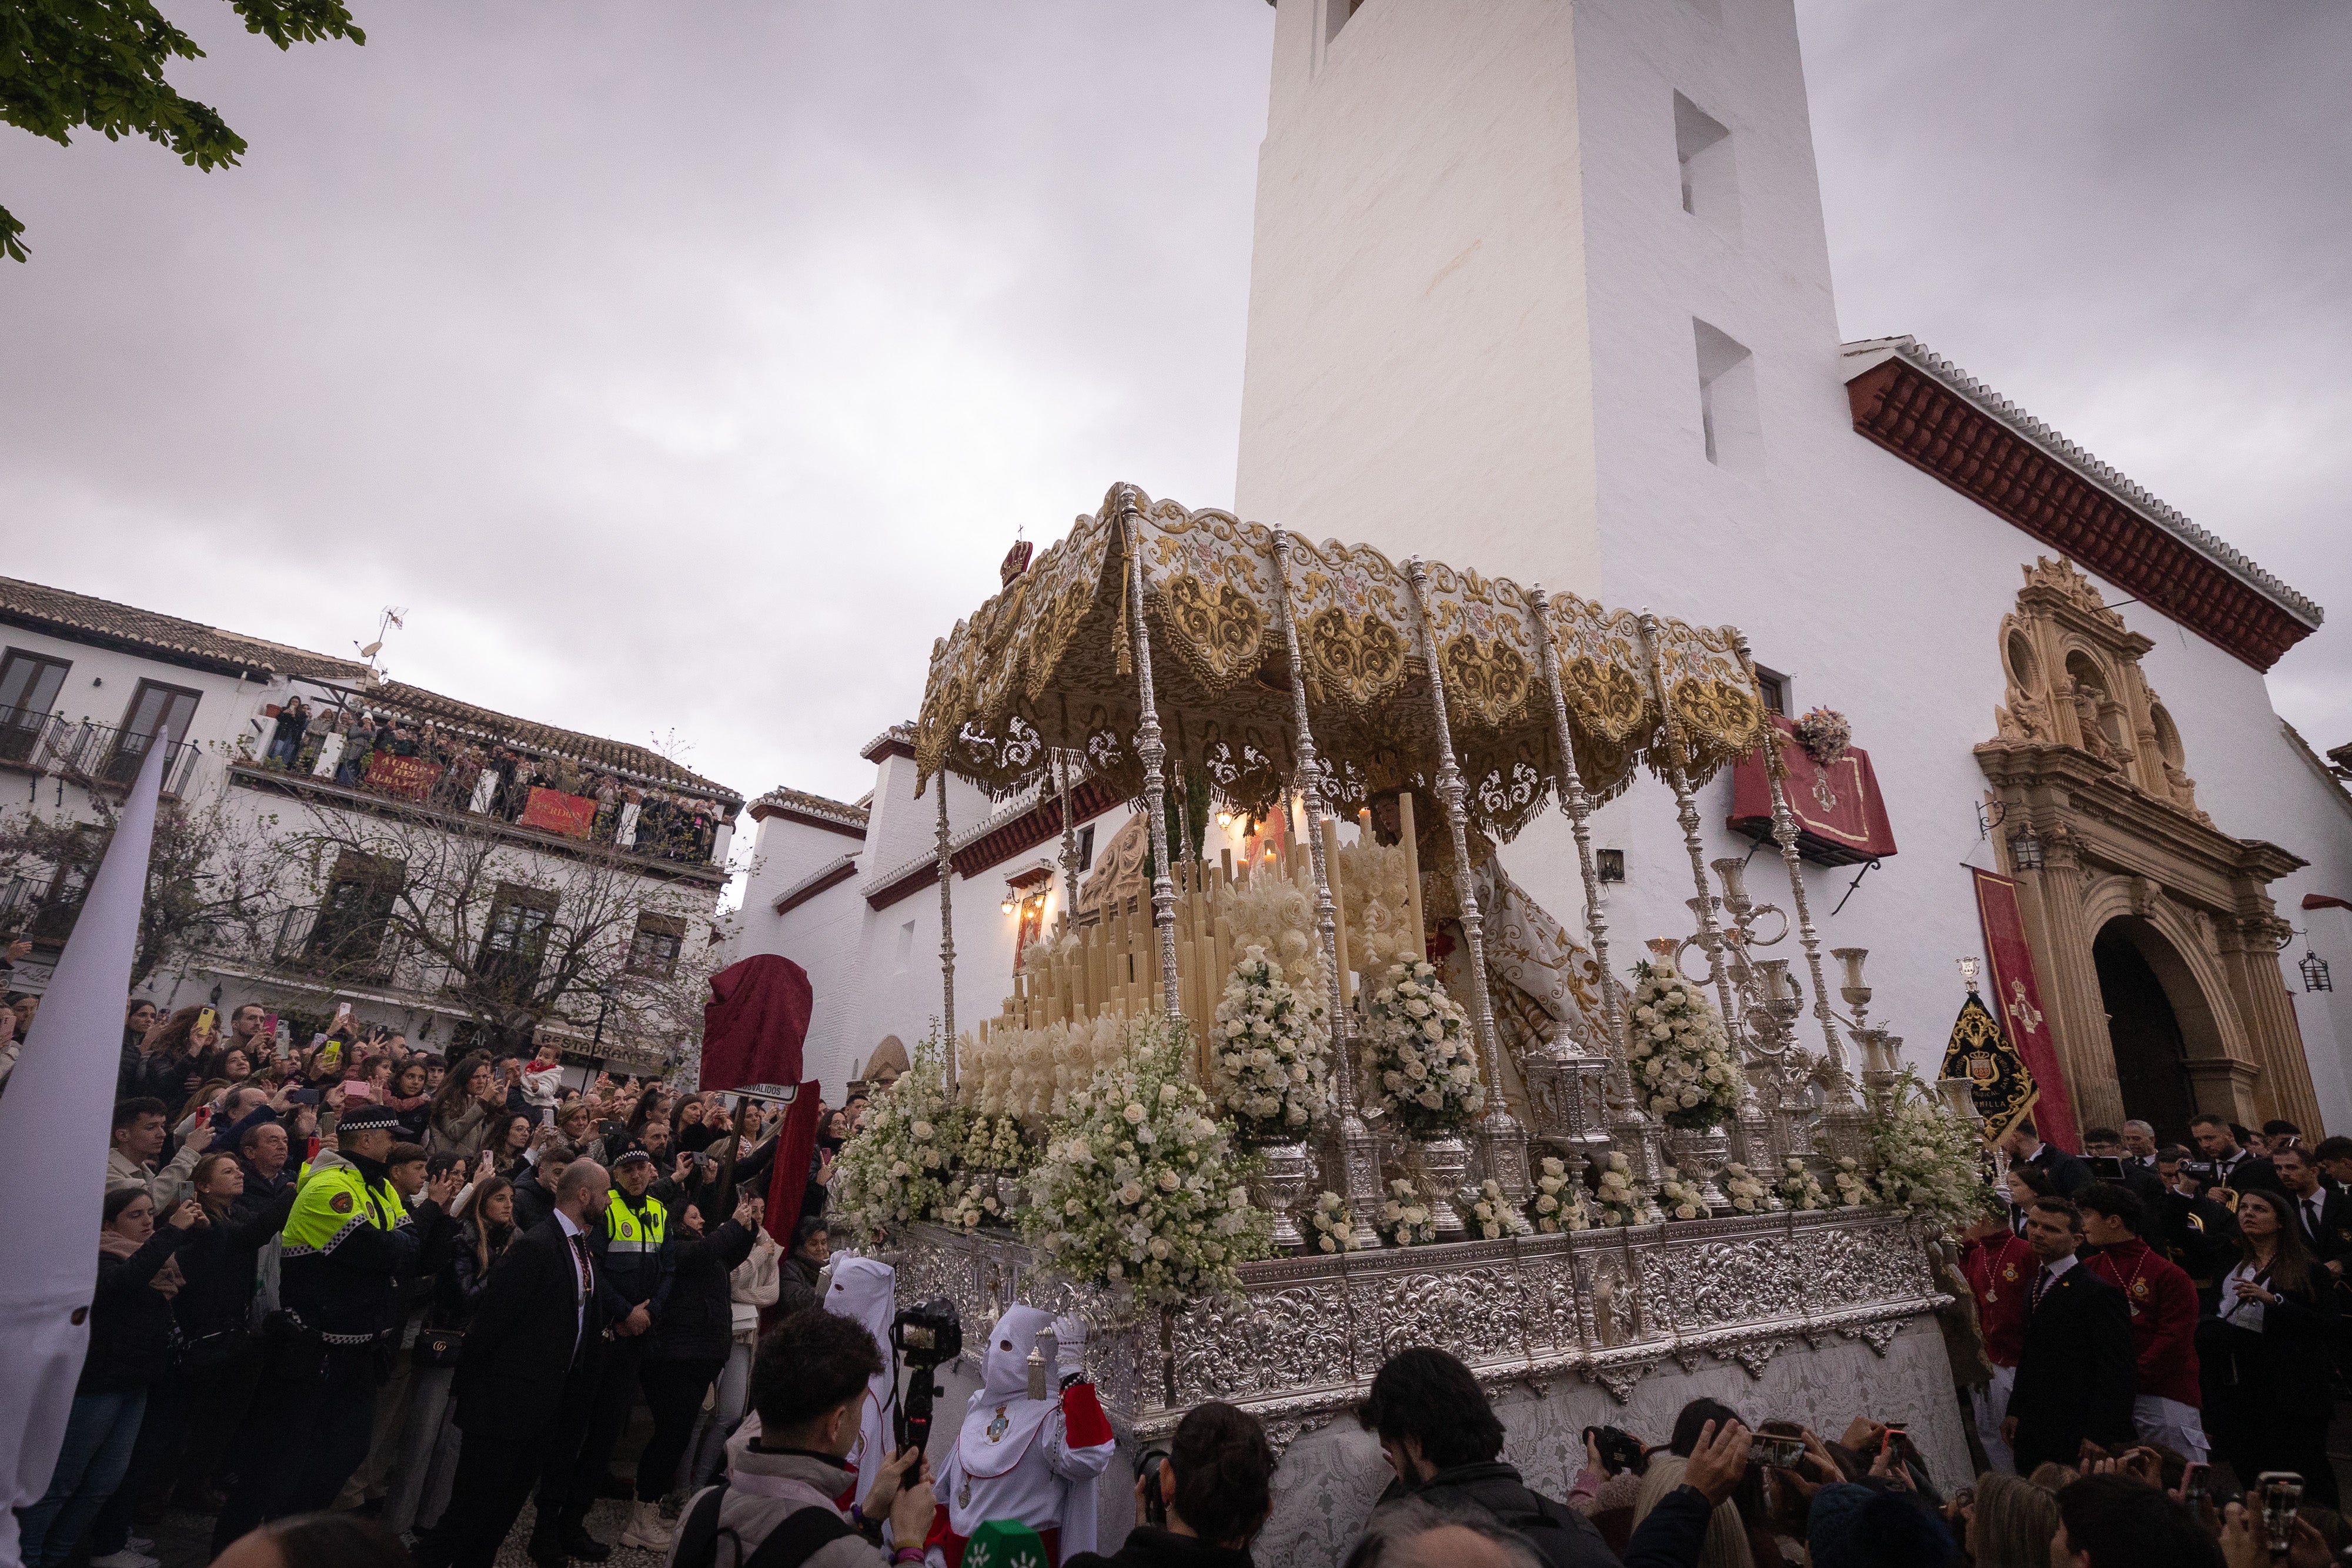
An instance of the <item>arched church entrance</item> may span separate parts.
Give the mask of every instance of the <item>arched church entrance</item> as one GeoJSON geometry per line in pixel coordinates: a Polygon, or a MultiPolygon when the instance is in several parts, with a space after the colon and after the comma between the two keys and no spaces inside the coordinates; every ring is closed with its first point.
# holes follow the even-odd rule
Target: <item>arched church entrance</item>
{"type": "Polygon", "coordinates": [[[2126,1116],[2151,1123],[2161,1142],[2185,1141],[2188,1118],[2197,1112],[2189,1070],[2189,1049],[2180,1017],[2158,964],[2174,972],[2174,983],[2195,986],[2178,953],[2148,922],[2132,916],[2110,920],[2095,936],[2092,952],[2126,1116]]]}

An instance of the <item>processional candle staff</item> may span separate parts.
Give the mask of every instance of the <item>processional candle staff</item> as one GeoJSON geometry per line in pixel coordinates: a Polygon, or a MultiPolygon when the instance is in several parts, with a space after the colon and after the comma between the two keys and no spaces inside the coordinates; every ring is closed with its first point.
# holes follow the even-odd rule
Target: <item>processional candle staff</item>
{"type": "Polygon", "coordinates": [[[1312,736],[1300,648],[1291,601],[1288,531],[1277,528],[1273,533],[1277,602],[1290,672],[1298,764],[1307,820],[1310,863],[1317,888],[1318,931],[1327,974],[1329,1032],[1334,1059],[1330,1092],[1336,1098],[1337,1139],[1341,1155],[1341,1189],[1351,1218],[1350,1246],[1358,1249],[1377,1249],[1381,1243],[1370,1218],[1381,1202],[1376,1141],[1360,1117],[1355,1096],[1355,1043],[1352,1019],[1342,1004],[1342,979],[1338,967],[1337,917],[1330,889],[1321,820],[1324,809],[1318,757],[1312,736]]]}
{"type": "Polygon", "coordinates": [[[1427,564],[1418,555],[1406,560],[1406,570],[1419,613],[1439,755],[1436,789],[1446,813],[1454,854],[1459,917],[1465,936],[1475,1006],[1473,1013],[1487,1107],[1477,1129],[1487,1176],[1502,1187],[1515,1230],[1528,1229],[1523,1212],[1530,1189],[1525,1130],[1510,1113],[1502,1092],[1496,1029],[1485,964],[1482,914],[1477,904],[1466,841],[1465,789],[1453,746],[1436,635],[1427,599],[1427,564]]]}
{"type": "Polygon", "coordinates": [[[1155,701],[1150,644],[1144,606],[1145,581],[1142,570],[1136,489],[1123,485],[1118,490],[1122,540],[1126,548],[1132,645],[1139,704],[1136,749],[1144,768],[1146,805],[1154,865],[1152,891],[1153,922],[1160,948],[1162,1008],[1171,1020],[1181,1016],[1174,917],[1175,895],[1166,830],[1166,794],[1162,766],[1166,753],[1155,701]]]}
{"type": "Polygon", "coordinates": [[[942,1028],[945,1052],[944,1086],[949,1102],[953,1103],[957,1083],[954,976],[954,948],[952,930],[951,880],[953,872],[947,794],[947,771],[943,766],[933,781],[937,793],[936,853],[942,923],[940,951],[943,987],[942,1028]]]}

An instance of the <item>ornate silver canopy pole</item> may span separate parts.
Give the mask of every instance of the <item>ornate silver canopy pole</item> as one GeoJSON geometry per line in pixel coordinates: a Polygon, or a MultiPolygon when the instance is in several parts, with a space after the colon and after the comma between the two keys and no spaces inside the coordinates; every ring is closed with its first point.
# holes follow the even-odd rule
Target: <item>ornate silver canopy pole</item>
{"type": "Polygon", "coordinates": [[[952,928],[951,879],[953,873],[949,812],[946,799],[948,775],[943,766],[932,781],[937,796],[936,849],[942,927],[940,953],[942,967],[943,1001],[942,1022],[945,1049],[945,1085],[950,1100],[953,1099],[957,1083],[957,1041],[955,1023],[954,949],[952,928]]]}
{"type": "Polygon", "coordinates": [[[1139,548],[1139,527],[1131,487],[1121,486],[1122,537],[1127,549],[1130,628],[1140,705],[1136,749],[1144,766],[1149,833],[1154,862],[1152,891],[1153,921],[1160,945],[1163,1009],[1171,1020],[1181,1017],[1174,920],[1175,894],[1166,828],[1165,748],[1156,708],[1150,642],[1144,607],[1144,583],[1139,548]]]}
{"type": "Polygon", "coordinates": [[[1079,887],[1077,877],[1079,855],[1076,828],[1072,814],[1069,753],[1056,752],[1056,768],[1063,841],[1061,862],[1065,881],[1065,904],[1063,921],[1066,930],[1074,926],[1078,907],[1079,887]]]}
{"type": "Polygon", "coordinates": [[[1605,898],[1591,849],[1589,822],[1592,806],[1577,762],[1555,644],[1551,637],[1548,594],[1539,585],[1532,588],[1529,598],[1537,617],[1541,675],[1550,699],[1560,768],[1559,788],[1563,805],[1570,818],[1587,901],[1587,931],[1601,975],[1611,1062],[1608,1094],[1612,1133],[1634,1166],[1633,1184],[1645,1209],[1652,1204],[1657,1179],[1656,1126],[1642,1111],[1633,1091],[1628,1058],[1624,997],[1610,957],[1605,898]]]}
{"type": "MultiPolygon", "coordinates": [[[[1832,1138],[1842,1155],[1859,1153],[1846,1145],[1858,1137],[1859,1118],[1844,1050],[1828,998],[1818,933],[1811,919],[1807,892],[1801,873],[1798,831],[1783,789],[1786,770],[1776,731],[1767,736],[1766,757],[1774,836],[1789,875],[1801,944],[1806,956],[1813,1000],[1813,1011],[1823,1030],[1831,1078],[1832,1138]]],[[[1753,686],[1756,679],[1750,647],[1743,632],[1736,636],[1737,650],[1753,686]]]]}
{"type": "Polygon", "coordinates": [[[1500,1185],[1517,1230],[1528,1228],[1523,1211],[1530,1188],[1526,1131],[1509,1112],[1502,1086],[1498,1044],[1485,961],[1482,913],[1477,903],[1466,841],[1465,786],[1454,753],[1433,621],[1427,602],[1427,565],[1416,555],[1404,563],[1420,617],[1439,748],[1439,765],[1435,786],[1446,813],[1454,853],[1460,918],[1468,948],[1474,1002],[1473,1015],[1486,1089],[1486,1108],[1477,1132],[1486,1176],[1500,1185]]]}
{"type": "Polygon", "coordinates": [[[1338,967],[1337,915],[1330,891],[1322,824],[1324,811],[1319,767],[1312,737],[1301,653],[1291,606],[1287,529],[1276,528],[1273,533],[1278,605],[1288,661],[1297,730],[1297,747],[1305,806],[1312,872],[1317,888],[1318,929],[1327,974],[1329,1032],[1336,1059],[1331,1075],[1341,1167],[1341,1188],[1352,1222],[1349,1244],[1357,1249],[1376,1249],[1381,1243],[1370,1218],[1381,1201],[1377,1141],[1360,1117],[1355,1092],[1355,1041],[1351,1017],[1341,1004],[1342,980],[1338,967]]]}

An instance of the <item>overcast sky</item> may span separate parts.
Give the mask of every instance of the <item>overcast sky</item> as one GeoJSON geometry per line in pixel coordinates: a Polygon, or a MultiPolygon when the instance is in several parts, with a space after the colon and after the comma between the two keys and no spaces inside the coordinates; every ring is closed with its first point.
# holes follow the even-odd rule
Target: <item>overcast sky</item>
{"type": "MultiPolygon", "coordinates": [[[[751,795],[781,782],[852,799],[871,784],[856,747],[917,706],[930,641],[988,593],[1016,528],[1051,538],[1118,478],[1198,506],[1232,500],[1255,159],[1273,15],[1264,1],[623,5],[357,0],[370,42],[278,52],[239,30],[218,0],[166,0],[211,57],[173,73],[252,141],[244,167],[201,176],[147,142],[52,144],[0,128],[0,199],[31,225],[32,266],[0,266],[0,487],[8,517],[0,570],[336,653],[371,637],[383,604],[412,611],[386,653],[394,674],[467,700],[629,741],[677,737],[687,763],[751,795]]],[[[2352,738],[2352,572],[2338,510],[2352,489],[2344,66],[2352,57],[2352,6],[1804,0],[1800,6],[1843,335],[1913,332],[2339,613],[2272,674],[2275,702],[2319,749],[2352,738]]]]}

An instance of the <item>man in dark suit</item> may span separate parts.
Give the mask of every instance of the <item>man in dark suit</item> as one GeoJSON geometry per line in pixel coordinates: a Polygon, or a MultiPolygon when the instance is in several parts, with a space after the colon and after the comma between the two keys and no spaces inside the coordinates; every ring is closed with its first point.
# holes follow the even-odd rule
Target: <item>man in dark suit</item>
{"type": "Polygon", "coordinates": [[[2046,1177],[2060,1196],[2069,1197],[2094,1179],[2092,1171],[2078,1158],[2042,1142],[2030,1115],[2016,1122],[2001,1140],[2014,1164],[2021,1165],[2046,1177]]]}
{"type": "Polygon", "coordinates": [[[2013,1449],[2018,1474],[2028,1475],[2045,1460],[2074,1467],[2084,1439],[2121,1449],[2137,1441],[2133,1416],[2137,1361],[2125,1293],[2076,1260],[2084,1232],[2080,1212],[2070,1199],[2042,1197],[2028,1209],[2025,1240],[2040,1264],[2028,1293],[2026,1327],[2002,1435],[2013,1449]]]}
{"type": "MultiPolygon", "coordinates": [[[[420,1563],[488,1568],[541,1472],[567,1473],[585,1423],[585,1398],[596,1385],[610,1330],[604,1290],[589,1244],[611,1192],[608,1173],[591,1160],[571,1164],[556,1188],[554,1215],[521,1237],[498,1261],[468,1326],[453,1386],[465,1449],[443,1521],[417,1554],[420,1563]]],[[[574,1523],[568,1533],[562,1520],[541,1517],[529,1544],[533,1562],[558,1568],[574,1555],[596,1562],[609,1553],[574,1523]],[[595,1550],[582,1552],[572,1532],[595,1550]]]]}
{"type": "Polygon", "coordinates": [[[2231,1124],[2220,1115],[2201,1114],[2190,1120],[2189,1130],[2200,1157],[2213,1167],[2212,1194],[2234,1211],[2236,1194],[2257,1185],[2277,1191],[2280,1186],[2271,1162],[2241,1146],[2231,1124]]]}
{"type": "Polygon", "coordinates": [[[2117,1161],[2117,1173],[2111,1178],[2095,1168],[2093,1174],[2101,1180],[2113,1179],[2139,1199],[2145,1210],[2152,1211],[2161,1201],[2166,1190],[2152,1164],[2142,1165],[2129,1155],[2121,1133],[2110,1128],[2095,1127],[2085,1130],[2083,1136],[2087,1166],[2093,1159],[2112,1158],[2117,1161]]]}
{"type": "Polygon", "coordinates": [[[2275,1149],[2270,1157],[2275,1174],[2292,1206],[2302,1239],[2312,1256],[2339,1280],[2345,1277],[2347,1255],[2352,1255],[2352,1195],[2325,1187],[2311,1154],[2296,1144],[2275,1149]]]}

